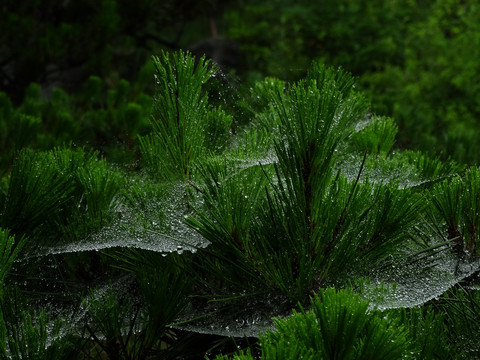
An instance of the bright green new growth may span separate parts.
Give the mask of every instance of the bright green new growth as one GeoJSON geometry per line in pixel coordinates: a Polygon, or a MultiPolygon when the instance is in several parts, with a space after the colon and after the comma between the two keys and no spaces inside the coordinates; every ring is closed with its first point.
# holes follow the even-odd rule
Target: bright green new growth
{"type": "MultiPolygon", "coordinates": [[[[370,310],[368,301],[363,300],[351,290],[337,290],[329,288],[311,298],[312,309],[307,311],[302,309],[298,312],[294,311],[292,315],[284,319],[275,318],[275,330],[267,330],[265,334],[260,335],[261,360],[311,359],[349,359],[353,360],[394,359],[404,359],[409,358],[409,350],[412,350],[408,332],[394,317],[387,316],[375,310],[370,310]]],[[[246,354],[232,359],[253,359],[252,355],[246,354]]],[[[220,356],[215,359],[229,359],[224,356],[220,356]]]]}
{"type": "Polygon", "coordinates": [[[167,179],[190,179],[194,163],[208,151],[219,152],[225,147],[231,124],[231,117],[220,109],[211,109],[208,104],[208,94],[204,91],[203,86],[217,71],[216,66],[203,57],[197,60],[188,53],[180,51],[171,55],[163,53],[161,57],[154,57],[153,61],[156,69],[156,94],[154,98],[152,119],[153,133],[146,137],[140,138],[140,146],[148,171],[154,178],[167,179]]]}
{"type": "MultiPolygon", "coordinates": [[[[436,314],[430,309],[417,308],[392,310],[382,312],[371,307],[369,303],[350,289],[338,290],[327,288],[314,295],[310,300],[311,309],[307,310],[302,309],[285,318],[274,318],[275,328],[267,331],[259,336],[259,350],[262,360],[313,359],[417,359],[427,360],[436,359],[451,359],[454,353],[445,340],[447,335],[446,318],[440,314],[436,314]]],[[[241,351],[231,356],[217,356],[216,360],[244,360],[254,359],[249,349],[246,353],[241,351]]]]}

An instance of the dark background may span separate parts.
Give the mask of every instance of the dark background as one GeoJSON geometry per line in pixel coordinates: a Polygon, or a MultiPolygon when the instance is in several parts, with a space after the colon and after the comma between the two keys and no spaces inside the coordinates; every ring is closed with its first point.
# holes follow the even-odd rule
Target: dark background
{"type": "Polygon", "coordinates": [[[0,144],[2,168],[8,167],[13,151],[26,146],[43,149],[70,141],[80,144],[88,144],[114,156],[114,148],[132,148],[138,132],[148,132],[149,99],[153,92],[153,71],[150,58],[164,50],[190,49],[196,54],[205,54],[216,59],[231,83],[242,84],[235,91],[248,93],[249,84],[270,75],[290,82],[303,76],[313,60],[319,60],[331,66],[342,67],[357,77],[357,85],[369,97],[374,113],[394,117],[400,129],[396,144],[401,148],[419,149],[455,159],[466,164],[475,164],[479,161],[480,77],[480,13],[478,1],[437,0],[433,1],[366,1],[346,0],[317,2],[276,0],[258,2],[246,0],[216,1],[164,1],[142,0],[133,2],[124,0],[42,1],[24,2],[5,0],[0,7],[0,104],[0,144]],[[19,127],[27,137],[18,138],[19,127]]]}

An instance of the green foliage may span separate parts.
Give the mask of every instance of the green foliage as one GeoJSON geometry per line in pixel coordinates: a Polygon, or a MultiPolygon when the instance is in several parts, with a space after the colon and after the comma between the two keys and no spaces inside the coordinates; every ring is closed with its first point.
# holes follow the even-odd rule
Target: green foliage
{"type": "Polygon", "coordinates": [[[204,129],[205,135],[204,146],[209,150],[216,154],[220,154],[225,151],[229,142],[230,132],[232,124],[232,117],[228,115],[221,109],[217,109],[208,112],[205,121],[204,129]]]}
{"type": "Polygon", "coordinates": [[[63,325],[60,320],[52,321],[44,310],[40,312],[24,312],[20,314],[15,314],[16,319],[10,319],[13,321],[8,325],[9,331],[7,339],[7,349],[2,353],[2,357],[16,360],[25,359],[41,360],[44,359],[64,359],[71,354],[72,345],[64,336],[63,329],[63,325]]]}
{"type": "Polygon", "coordinates": [[[238,40],[254,68],[266,75],[272,75],[288,79],[295,78],[303,74],[311,58],[318,58],[330,64],[345,66],[348,70],[358,74],[381,70],[385,63],[400,63],[403,58],[403,36],[409,23],[423,15],[423,6],[407,0],[401,1],[365,1],[343,0],[335,2],[323,2],[315,3],[304,1],[293,3],[283,0],[276,0],[260,4],[250,1],[245,2],[243,7],[226,13],[225,17],[229,24],[228,30],[231,37],[238,40]]]}
{"type": "Polygon", "coordinates": [[[204,20],[209,12],[219,5],[216,1],[202,5],[190,0],[179,2],[170,0],[154,5],[148,0],[143,0],[133,3],[117,0],[103,0],[92,3],[88,1],[61,4],[55,1],[47,0],[39,7],[39,2],[23,3],[7,2],[0,12],[4,21],[0,25],[0,31],[3,35],[0,44],[6,50],[0,56],[0,78],[4,87],[17,104],[21,101],[26,87],[32,82],[43,83],[48,86],[56,83],[74,93],[91,74],[112,81],[119,78],[133,79],[138,69],[142,66],[152,53],[162,48],[175,48],[198,40],[199,36],[208,37],[208,26],[197,26],[195,20],[204,20]],[[184,33],[186,25],[194,26],[194,30],[184,33]],[[15,61],[10,54],[16,54],[15,61]]]}
{"type": "Polygon", "coordinates": [[[7,191],[0,199],[0,205],[2,209],[0,220],[2,227],[10,229],[13,234],[18,236],[27,235],[33,235],[40,225],[51,223],[61,206],[69,201],[73,191],[72,183],[69,179],[69,175],[59,176],[52,154],[44,153],[38,153],[28,150],[24,150],[19,153],[11,172],[7,191]]]}
{"type": "Polygon", "coordinates": [[[144,345],[146,348],[155,346],[160,350],[158,340],[164,337],[168,339],[168,328],[175,320],[188,303],[187,295],[191,288],[195,279],[185,269],[185,265],[187,256],[181,256],[175,252],[166,256],[156,253],[131,251],[123,260],[127,259],[126,267],[135,274],[145,305],[144,330],[142,336],[144,336],[144,345]]]}
{"type": "Polygon", "coordinates": [[[260,200],[264,186],[266,182],[259,167],[252,167],[232,172],[232,168],[225,164],[212,162],[203,166],[200,171],[204,178],[205,184],[199,188],[206,206],[201,209],[197,209],[197,216],[187,218],[186,223],[211,242],[213,246],[205,250],[207,254],[213,255],[212,259],[205,257],[206,263],[214,273],[228,283],[232,284],[238,288],[246,284],[253,285],[257,282],[251,282],[250,278],[255,278],[259,281],[256,271],[257,264],[252,260],[253,244],[251,239],[252,225],[256,211],[260,205],[260,200]]]}
{"type": "MultiPolygon", "coordinates": [[[[0,195],[0,222],[2,227],[7,228],[16,236],[29,236],[32,241],[42,237],[58,244],[65,240],[71,241],[99,228],[111,219],[111,213],[115,206],[114,200],[123,185],[123,176],[119,173],[112,171],[105,162],[97,160],[97,153],[85,154],[82,150],[58,149],[48,152],[36,152],[26,149],[19,152],[12,169],[5,192],[0,195]]],[[[33,246],[38,245],[30,242],[33,246]]]]}
{"type": "Polygon", "coordinates": [[[478,22],[478,1],[466,3],[446,0],[439,0],[431,3],[428,12],[408,27],[404,37],[405,57],[401,64],[388,64],[382,72],[366,75],[363,82],[371,88],[374,110],[385,111],[394,116],[401,129],[399,140],[404,146],[412,146],[427,151],[434,149],[463,162],[476,163],[478,159],[475,139],[478,135],[476,131],[478,120],[478,85],[474,74],[478,73],[478,64],[473,60],[477,55],[477,49],[480,40],[478,22]]]}
{"type": "MultiPolygon", "coordinates": [[[[215,358],[215,360],[230,360],[228,359],[235,360],[250,360],[255,359],[251,354],[250,352],[245,353],[241,351],[236,353],[231,356],[225,355],[217,355],[215,358]]],[[[289,358],[287,357],[286,357],[284,358],[289,358]]]]}
{"type": "Polygon", "coordinates": [[[453,346],[454,342],[449,337],[449,331],[446,324],[446,319],[444,314],[440,312],[436,312],[433,308],[427,306],[423,307],[417,307],[409,309],[398,309],[389,311],[400,317],[400,321],[408,332],[409,337],[412,341],[414,348],[415,359],[450,359],[455,358],[455,351],[453,346]]]}
{"type": "Polygon", "coordinates": [[[154,227],[154,224],[166,224],[167,220],[163,205],[169,200],[166,200],[171,189],[171,184],[159,184],[152,182],[134,178],[126,184],[126,188],[122,192],[122,201],[132,213],[138,223],[142,224],[143,228],[148,229],[154,227]]]}
{"type": "Polygon", "coordinates": [[[208,103],[208,94],[201,88],[214,74],[217,69],[210,61],[206,61],[204,57],[197,61],[190,53],[177,52],[171,56],[166,53],[153,59],[156,69],[157,92],[154,98],[152,119],[153,133],[149,136],[145,137],[140,140],[141,151],[152,174],[156,177],[169,179],[172,177],[182,179],[189,179],[192,171],[192,164],[207,151],[219,151],[226,146],[226,142],[231,122],[231,118],[219,109],[210,109],[208,103]]]}
{"type": "MultiPolygon", "coordinates": [[[[71,115],[69,107],[77,108],[77,99],[68,102],[55,86],[76,94],[92,75],[113,90],[122,86],[122,78],[130,82],[134,96],[122,105],[129,118],[120,113],[115,120],[109,115],[105,125],[105,114],[89,117],[90,130],[95,133],[97,146],[105,147],[117,162],[120,157],[111,144],[105,145],[112,133],[130,150],[137,133],[126,139],[121,134],[123,125],[134,128],[135,121],[124,120],[139,116],[135,104],[143,107],[143,101],[137,100],[141,92],[148,89],[148,67],[144,65],[151,53],[159,53],[161,49],[187,48],[192,43],[209,36],[207,17],[221,29],[222,35],[236,40],[248,63],[247,78],[260,80],[265,76],[275,76],[294,81],[304,75],[313,58],[329,65],[341,66],[359,76],[358,84],[367,91],[377,113],[394,117],[401,130],[397,141],[400,146],[438,152],[470,164],[477,161],[476,131],[478,115],[477,46],[479,41],[478,0],[465,3],[454,0],[438,0],[430,2],[345,0],[313,3],[304,1],[294,3],[284,0],[273,0],[260,4],[250,0],[226,2],[211,1],[202,5],[188,0],[180,3],[169,1],[153,6],[146,0],[128,4],[124,1],[102,0],[93,5],[83,1],[77,4],[58,4],[48,0],[39,11],[35,4],[8,3],[2,11],[1,44],[6,50],[0,57],[0,77],[7,93],[15,105],[21,104],[24,97],[31,100],[46,95],[52,99],[52,116],[40,117],[38,113],[22,125],[35,130],[28,133],[37,138],[38,127],[47,129],[40,139],[33,139],[33,143],[61,145],[58,141],[69,141],[80,128],[77,114],[71,115]],[[32,82],[36,82],[36,89],[27,89],[32,82]],[[39,22],[44,24],[41,29],[35,26],[39,22]],[[99,30],[103,36],[94,36],[99,30]],[[8,54],[18,54],[14,59],[8,54]]],[[[147,125],[144,116],[140,124],[147,125]]],[[[96,97],[92,91],[88,99],[96,97]]]]}
{"type": "MultiPolygon", "coordinates": [[[[85,83],[82,91],[77,97],[76,102],[80,108],[77,115],[83,125],[77,136],[81,145],[85,142],[89,145],[106,153],[111,162],[124,163],[132,160],[133,154],[125,158],[125,152],[132,152],[137,150],[136,139],[138,135],[146,133],[150,128],[148,117],[151,109],[151,97],[142,91],[148,89],[148,84],[142,84],[141,79],[136,83],[130,83],[124,79],[120,79],[113,84],[109,84],[95,76],[91,76],[85,83]]],[[[153,77],[153,69],[146,65],[143,70],[153,77]]]]}
{"type": "Polygon", "coordinates": [[[322,174],[321,179],[328,179],[333,159],[333,154],[339,142],[343,140],[349,133],[349,128],[362,114],[365,109],[365,104],[360,96],[350,91],[353,81],[349,74],[314,64],[307,80],[301,81],[289,91],[284,93],[277,91],[272,93],[269,123],[279,127],[279,142],[275,146],[277,155],[281,163],[285,163],[286,167],[280,170],[284,172],[293,170],[303,177],[300,181],[305,183],[306,192],[310,191],[308,187],[317,174],[322,174]],[[299,161],[298,166],[292,166],[292,161],[299,161]]]}
{"type": "MultiPolygon", "coordinates": [[[[476,299],[459,298],[458,312],[444,307],[438,315],[426,308],[376,311],[375,302],[399,281],[409,301],[418,303],[415,276],[457,284],[464,276],[463,265],[477,266],[478,252],[477,241],[479,170],[448,161],[417,151],[400,151],[393,149],[398,129],[392,119],[369,114],[365,96],[356,91],[352,75],[314,62],[305,79],[291,84],[270,78],[253,86],[240,108],[249,113],[239,118],[232,105],[219,107],[209,95],[211,78],[218,75],[215,66],[204,58],[195,60],[187,51],[153,57],[157,86],[150,133],[141,137],[145,99],[135,98],[136,85],[120,80],[108,91],[100,78],[90,77],[81,95],[86,111],[79,124],[69,128],[76,99],[56,90],[46,102],[37,86],[31,86],[21,109],[16,109],[3,97],[4,111],[10,118],[19,115],[36,119],[52,119],[54,128],[64,120],[67,134],[98,125],[98,140],[118,129],[136,135],[144,167],[137,173],[117,170],[95,151],[62,146],[46,151],[32,150],[32,141],[45,141],[42,146],[52,145],[46,136],[22,144],[7,174],[0,183],[0,252],[2,259],[0,279],[5,285],[0,318],[0,351],[21,353],[29,341],[34,352],[44,340],[45,315],[26,311],[28,306],[41,310],[49,302],[75,311],[78,329],[65,329],[80,356],[87,358],[176,358],[188,347],[194,331],[254,336],[270,325],[272,316],[288,315],[295,306],[301,310],[286,319],[276,318],[276,329],[259,336],[263,358],[444,358],[455,356],[448,332],[458,333],[464,318],[476,320],[476,299]],[[377,283],[386,279],[389,283],[375,292],[365,291],[372,303],[353,293],[348,284],[377,283]],[[453,270],[451,251],[458,257],[458,266],[453,270]],[[24,314],[21,321],[12,322],[13,314],[24,314]],[[14,263],[20,248],[26,257],[14,263]],[[104,246],[120,246],[96,254],[104,246]]],[[[127,134],[124,152],[135,154],[132,134],[127,134]]],[[[238,359],[253,358],[254,346],[235,355],[238,359]]],[[[441,295],[427,286],[425,298],[441,295]]],[[[64,341],[52,349],[68,349],[64,341]]],[[[114,161],[114,152],[107,151],[107,159],[114,161]]]]}
{"type": "Polygon", "coordinates": [[[62,218],[57,220],[55,225],[62,231],[62,238],[69,242],[78,240],[90,233],[99,229],[113,221],[118,204],[118,199],[125,182],[124,175],[120,172],[115,170],[103,160],[98,158],[98,153],[84,153],[83,151],[59,150],[52,152],[57,162],[59,174],[66,174],[74,187],[74,195],[70,202],[62,209],[62,218]]]}
{"type": "Polygon", "coordinates": [[[0,93],[0,109],[1,113],[0,120],[0,148],[2,153],[1,162],[2,174],[4,173],[10,162],[13,157],[13,153],[26,145],[31,145],[39,130],[40,120],[35,117],[23,114],[19,114],[14,108],[10,100],[5,93],[0,93]]]}
{"type": "MultiPolygon", "coordinates": [[[[316,233],[315,224],[317,219],[312,217],[312,213],[318,206],[330,183],[335,150],[341,140],[346,137],[348,127],[363,111],[363,103],[350,92],[351,78],[346,74],[315,66],[309,79],[295,85],[287,92],[281,92],[278,86],[271,93],[270,112],[261,120],[273,124],[273,130],[277,129],[279,142],[275,142],[275,152],[280,162],[275,167],[273,178],[265,172],[266,177],[257,169],[249,169],[238,172],[238,176],[232,176],[230,170],[217,180],[216,169],[212,167],[203,172],[207,182],[207,188],[201,191],[208,206],[205,213],[199,211],[199,219],[189,219],[188,223],[214,244],[219,244],[218,254],[230,264],[234,264],[248,274],[256,274],[273,289],[278,289],[295,301],[302,299],[314,283],[313,274],[320,266],[316,254],[321,252],[317,243],[324,234],[316,233]],[[257,217],[250,220],[249,214],[255,214],[255,203],[263,204],[257,209],[257,217]],[[271,184],[263,196],[262,191],[266,180],[271,184]],[[281,226],[285,218],[290,220],[281,226]]],[[[223,269],[223,277],[227,282],[238,277],[223,269]],[[235,276],[228,280],[227,274],[235,276]]]]}
{"type": "Polygon", "coordinates": [[[76,175],[77,180],[83,191],[85,206],[90,220],[98,221],[100,228],[104,223],[105,212],[115,207],[114,200],[123,185],[124,179],[122,174],[111,171],[105,163],[99,163],[98,165],[89,167],[79,168],[76,175]]]}
{"type": "Polygon", "coordinates": [[[334,176],[335,165],[339,159],[338,149],[353,131],[353,126],[364,114],[365,106],[364,99],[352,90],[353,80],[348,74],[314,65],[307,79],[296,84],[286,91],[276,86],[265,91],[272,97],[269,109],[260,115],[259,126],[266,128],[267,123],[271,124],[276,162],[272,165],[251,166],[246,168],[238,167],[235,162],[222,164],[213,162],[201,168],[198,174],[203,182],[193,187],[203,196],[204,208],[197,208],[196,217],[187,217],[187,224],[211,242],[212,246],[204,251],[209,267],[222,282],[242,291],[263,292],[268,290],[281,293],[293,303],[304,301],[311,292],[327,284],[346,280],[351,273],[363,273],[365,268],[373,269],[408,243],[414,226],[420,222],[424,205],[422,197],[408,189],[401,190],[387,184],[359,183],[365,161],[359,166],[357,178],[349,181],[338,173],[334,176]]]}
{"type": "MultiPolygon", "coordinates": [[[[260,336],[260,341],[263,360],[276,359],[292,359],[296,358],[313,359],[398,359],[409,358],[410,343],[406,329],[393,318],[383,315],[379,312],[368,308],[369,304],[350,290],[336,290],[329,288],[316,295],[311,300],[312,309],[308,311],[302,310],[298,312],[294,311],[292,315],[284,319],[275,318],[275,330],[267,330],[265,334],[260,336]]],[[[254,359],[251,355],[240,355],[232,359],[254,359]]]]}
{"type": "Polygon", "coordinates": [[[171,349],[169,344],[179,340],[169,331],[168,326],[173,322],[188,303],[186,295],[192,284],[194,278],[187,276],[182,266],[183,260],[176,254],[171,254],[166,258],[160,254],[142,251],[131,250],[112,255],[119,261],[118,266],[134,274],[138,285],[138,290],[141,294],[140,301],[119,290],[114,290],[111,286],[107,289],[91,291],[88,298],[83,301],[88,313],[86,329],[88,338],[93,339],[93,343],[85,348],[89,354],[114,359],[146,359],[153,355],[159,358],[171,358],[171,352],[175,353],[175,348],[171,349]]]}
{"type": "MultiPolygon", "coordinates": [[[[350,289],[338,290],[328,288],[311,297],[311,310],[294,311],[288,318],[275,318],[275,328],[260,335],[260,344],[261,360],[276,359],[388,359],[446,359],[457,358],[453,347],[454,341],[449,339],[449,331],[446,324],[446,318],[441,314],[437,314],[430,308],[395,309],[382,312],[371,308],[370,304],[350,289]]],[[[240,351],[232,356],[219,355],[214,359],[254,359],[250,351],[240,351]]],[[[464,338],[475,338],[472,332],[464,338]]]]}
{"type": "Polygon", "coordinates": [[[257,76],[258,72],[268,76],[275,76],[290,80],[303,76],[309,59],[317,59],[329,65],[341,66],[359,77],[358,83],[369,95],[376,113],[393,117],[401,130],[397,142],[403,147],[438,153],[471,164],[478,160],[476,143],[478,123],[478,64],[476,60],[479,46],[478,1],[462,2],[454,0],[438,0],[429,2],[401,1],[365,1],[347,0],[313,3],[304,1],[292,3],[284,0],[276,0],[258,4],[253,1],[245,1],[243,8],[225,12],[229,35],[238,40],[253,69],[250,76],[257,76]]]}
{"type": "Polygon", "coordinates": [[[375,117],[363,128],[359,131],[353,134],[351,140],[356,150],[361,152],[365,151],[369,154],[380,155],[381,153],[386,155],[390,152],[395,142],[395,140],[398,130],[398,128],[393,119],[382,117],[375,117]]]}
{"type": "MultiPolygon", "coordinates": [[[[2,3],[0,33],[0,177],[0,358],[93,358],[130,359],[194,357],[191,348],[212,349],[228,335],[255,334],[276,315],[287,314],[299,303],[301,310],[286,319],[275,319],[277,329],[260,336],[260,343],[233,355],[234,359],[271,358],[367,358],[466,359],[478,356],[479,295],[473,284],[478,281],[479,169],[471,165],[478,161],[479,1],[344,0],[319,2],[275,0],[260,3],[248,0],[225,2],[165,1],[153,4],[150,0],[131,2],[115,0],[63,2],[45,1],[2,3]],[[214,62],[182,52],[168,55],[160,49],[182,47],[213,34],[215,24],[222,35],[236,39],[250,68],[237,74],[249,80],[239,86],[236,77],[218,72],[214,62]],[[406,288],[400,297],[415,298],[420,291],[431,301],[416,308],[380,311],[350,290],[336,290],[360,279],[373,284],[386,278],[406,288]],[[115,237],[115,245],[156,249],[160,252],[115,248],[99,255],[97,242],[115,237]],[[456,287],[443,296],[429,288],[438,276],[456,287]],[[329,65],[353,71],[365,93],[356,91],[352,76],[329,65]],[[377,116],[367,112],[366,96],[372,103],[377,116]],[[426,285],[419,291],[416,275],[422,275],[426,285]],[[58,319],[46,313],[47,306],[55,309],[58,319]],[[201,337],[195,331],[220,334],[201,337]],[[74,314],[62,322],[63,313],[74,314]],[[147,118],[153,103],[152,122],[147,118]],[[121,172],[112,163],[126,166],[121,172]],[[156,96],[150,96],[156,81],[156,96]]],[[[390,283],[379,292],[396,288],[390,283]]]]}
{"type": "Polygon", "coordinates": [[[442,298],[438,307],[440,311],[445,312],[445,316],[448,332],[450,334],[453,349],[459,354],[458,359],[466,359],[477,358],[480,353],[480,349],[477,342],[473,340],[478,338],[480,330],[479,324],[480,308],[480,293],[478,289],[467,289],[459,287],[459,288],[448,292],[442,298]]]}
{"type": "Polygon", "coordinates": [[[1,338],[0,343],[0,354],[4,355],[4,357],[7,353],[7,331],[6,326],[3,315],[3,311],[4,310],[0,309],[0,334],[1,338]]]}
{"type": "MultiPolygon", "coordinates": [[[[12,159],[13,152],[28,147],[44,149],[53,147],[56,144],[60,144],[65,143],[77,138],[79,131],[78,123],[73,120],[73,111],[70,96],[61,89],[53,89],[51,98],[47,100],[42,94],[40,85],[32,82],[27,89],[22,105],[15,109],[10,109],[2,119],[4,132],[4,150],[8,152],[2,156],[2,161],[7,162],[12,159]]],[[[4,92],[1,97],[7,102],[10,101],[4,92]]],[[[8,108],[11,107],[6,102],[0,106],[8,108]]]]}
{"type": "Polygon", "coordinates": [[[435,180],[442,179],[448,177],[452,177],[463,172],[465,168],[465,165],[460,164],[451,159],[447,159],[442,161],[437,157],[433,157],[427,154],[417,151],[405,151],[401,154],[406,158],[407,162],[415,166],[420,175],[425,178],[435,180]]]}
{"type": "Polygon", "coordinates": [[[33,83],[28,87],[26,95],[21,106],[14,108],[10,100],[5,93],[0,93],[0,110],[3,115],[0,119],[0,149],[2,153],[0,157],[0,164],[3,173],[7,173],[16,152],[24,148],[30,148],[42,150],[50,150],[57,146],[64,146],[74,142],[77,146],[86,145],[100,149],[109,156],[112,162],[123,163],[130,159],[125,159],[125,151],[118,155],[118,146],[131,153],[135,150],[135,140],[138,134],[145,133],[149,127],[147,117],[151,104],[151,98],[147,95],[140,92],[144,89],[136,89],[125,80],[121,80],[105,94],[104,90],[105,84],[97,77],[92,77],[84,84],[84,93],[74,95],[70,95],[58,88],[53,88],[51,96],[45,96],[38,84],[33,83]]]}
{"type": "Polygon", "coordinates": [[[452,247],[458,257],[462,259],[466,258],[472,260],[478,258],[479,254],[478,246],[479,236],[478,230],[479,224],[478,210],[480,207],[479,199],[480,183],[480,170],[476,167],[472,167],[466,171],[464,177],[456,177],[449,181],[444,181],[433,188],[430,195],[433,209],[432,217],[432,221],[443,221],[445,225],[441,230],[445,238],[452,242],[452,247]]]}
{"type": "Polygon", "coordinates": [[[0,283],[1,287],[0,292],[0,301],[4,300],[3,299],[3,288],[5,280],[8,274],[11,269],[14,262],[26,241],[26,239],[22,238],[18,241],[15,240],[15,236],[9,236],[9,230],[4,229],[0,228],[0,283]]]}
{"type": "Polygon", "coordinates": [[[120,300],[118,294],[110,288],[103,292],[97,291],[90,291],[90,301],[84,301],[84,305],[88,310],[88,319],[89,323],[85,326],[87,332],[87,336],[93,339],[98,348],[87,350],[91,353],[96,353],[96,357],[105,356],[110,359],[127,359],[135,355],[135,342],[130,343],[130,339],[135,335],[135,320],[138,315],[138,309],[133,310],[127,295],[120,300]]]}

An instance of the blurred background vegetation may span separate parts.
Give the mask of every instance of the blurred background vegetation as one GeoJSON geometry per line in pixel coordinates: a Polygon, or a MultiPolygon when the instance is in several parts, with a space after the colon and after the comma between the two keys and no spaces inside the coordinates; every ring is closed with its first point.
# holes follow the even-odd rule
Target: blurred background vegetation
{"type": "MultiPolygon", "coordinates": [[[[64,144],[92,147],[114,163],[135,163],[138,136],[148,134],[151,102],[154,84],[151,56],[166,50],[189,49],[195,54],[205,54],[218,62],[224,74],[219,81],[218,99],[228,108],[229,95],[247,96],[254,81],[268,76],[294,81],[304,76],[312,61],[319,60],[327,65],[340,66],[357,77],[357,84],[369,97],[374,112],[394,118],[399,127],[397,146],[431,152],[468,164],[479,163],[480,146],[477,140],[480,130],[480,1],[444,0],[368,0],[307,1],[269,0],[260,3],[252,0],[208,1],[103,0],[57,1],[52,0],[24,2],[5,0],[0,9],[0,175],[7,173],[16,150],[26,147],[47,149],[64,144]]],[[[244,109],[237,108],[233,124],[248,117],[244,109]]]]}

